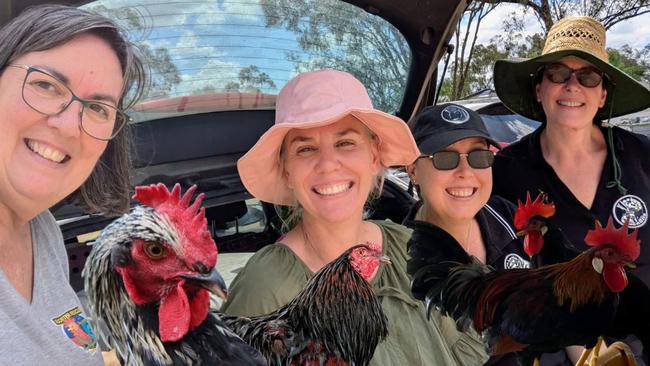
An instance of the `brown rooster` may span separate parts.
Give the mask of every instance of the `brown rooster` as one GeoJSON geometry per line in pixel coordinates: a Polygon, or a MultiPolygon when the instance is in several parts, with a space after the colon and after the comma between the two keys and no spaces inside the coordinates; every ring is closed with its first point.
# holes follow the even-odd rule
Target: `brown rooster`
{"type": "Polygon", "coordinates": [[[544,243],[543,236],[548,230],[547,219],[555,214],[555,207],[553,203],[546,203],[546,194],[540,193],[535,200],[531,202],[530,193],[527,192],[525,204],[518,200],[518,206],[514,216],[514,225],[517,232],[518,236],[524,236],[523,250],[531,257],[540,252],[544,243]]]}
{"type": "Polygon", "coordinates": [[[181,198],[179,184],[170,193],[163,184],[137,188],[135,198],[147,206],[139,206],[104,229],[94,244],[84,271],[86,290],[93,315],[107,324],[109,343],[113,344],[122,363],[126,365],[187,365],[191,364],[246,365],[335,365],[367,365],[376,346],[387,334],[387,320],[370,284],[366,280],[382,261],[387,260],[375,246],[358,244],[318,271],[292,302],[272,314],[254,318],[234,317],[208,312],[209,297],[204,287],[210,287],[222,293],[226,288],[214,267],[217,255],[216,246],[208,231],[203,208],[199,209],[203,195],[199,195],[193,204],[188,205],[195,188],[190,188],[181,198]],[[240,334],[253,348],[239,338],[235,332],[240,334]]]}
{"type": "Polygon", "coordinates": [[[570,261],[531,269],[521,269],[498,271],[479,263],[460,265],[452,269],[448,278],[437,282],[427,294],[426,299],[429,312],[433,306],[453,317],[461,328],[465,328],[471,324],[483,337],[489,352],[495,355],[519,351],[524,365],[529,363],[543,353],[553,352],[570,345],[594,346],[599,336],[605,334],[616,312],[619,302],[619,292],[625,288],[628,282],[625,270],[641,254],[636,230],[629,234],[627,223],[621,229],[615,229],[611,219],[605,229],[596,221],[596,228],[586,234],[585,243],[593,248],[580,254],[570,261]]]}

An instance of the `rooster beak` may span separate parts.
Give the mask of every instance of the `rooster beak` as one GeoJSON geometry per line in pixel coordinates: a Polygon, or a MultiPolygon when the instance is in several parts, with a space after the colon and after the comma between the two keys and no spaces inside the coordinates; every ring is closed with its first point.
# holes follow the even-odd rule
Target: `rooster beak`
{"type": "Polygon", "coordinates": [[[226,302],[228,292],[226,284],[223,278],[216,268],[212,268],[210,272],[206,273],[186,274],[182,275],[182,277],[201,286],[205,288],[219,297],[226,302]]]}
{"type": "Polygon", "coordinates": [[[637,267],[635,263],[633,262],[624,262],[623,265],[624,267],[632,269],[636,269],[637,267]]]}

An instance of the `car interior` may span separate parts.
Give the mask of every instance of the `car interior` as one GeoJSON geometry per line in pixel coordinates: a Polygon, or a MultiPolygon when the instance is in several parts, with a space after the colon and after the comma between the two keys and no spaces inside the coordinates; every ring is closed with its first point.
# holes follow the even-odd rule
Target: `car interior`
{"type": "MultiPolygon", "coordinates": [[[[179,182],[184,190],[195,184],[206,196],[203,202],[210,228],[221,253],[252,252],[275,241],[279,235],[276,208],[251,196],[244,187],[237,174],[236,162],[274,122],[274,97],[286,81],[300,69],[297,65],[284,72],[285,77],[275,77],[271,66],[267,72],[262,64],[259,69],[268,73],[274,81],[254,90],[237,91],[205,89],[206,93],[188,97],[173,89],[166,94],[147,98],[131,112],[137,122],[129,126],[133,135],[132,155],[134,159],[133,185],[143,185],[161,182],[170,187],[179,182]],[[201,96],[215,96],[205,101],[201,96]]],[[[462,0],[418,1],[366,0],[335,1],[325,1],[330,6],[348,6],[368,16],[390,23],[402,38],[410,57],[405,70],[400,70],[403,80],[398,80],[403,89],[388,111],[409,122],[421,107],[432,104],[436,84],[436,67],[446,48],[457,21],[467,4],[462,0]]],[[[79,292],[83,286],[81,273],[93,239],[113,218],[86,214],[71,202],[63,201],[52,209],[62,231],[69,256],[71,284],[79,292]]],[[[369,204],[368,217],[374,219],[390,219],[400,223],[414,200],[401,184],[390,177],[385,180],[381,196],[369,204]]],[[[57,2],[96,9],[114,8],[127,13],[132,10],[141,15],[148,26],[147,32],[133,32],[136,38],[161,37],[160,30],[150,24],[170,14],[162,11],[158,14],[142,1],[118,0],[82,1],[66,0],[57,2]]],[[[51,1],[33,0],[10,0],[3,3],[0,19],[0,26],[28,6],[51,1]]],[[[183,5],[169,0],[165,11],[183,12],[183,5]]],[[[305,0],[295,2],[309,5],[317,2],[305,0]]],[[[310,14],[301,14],[302,22],[310,14]]]]}

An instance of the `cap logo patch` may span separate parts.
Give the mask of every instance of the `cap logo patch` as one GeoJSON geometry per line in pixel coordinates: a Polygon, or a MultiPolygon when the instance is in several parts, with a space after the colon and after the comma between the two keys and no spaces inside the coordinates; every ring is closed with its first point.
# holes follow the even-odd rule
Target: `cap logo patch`
{"type": "Polygon", "coordinates": [[[626,195],[619,198],[614,204],[612,210],[613,216],[618,224],[622,225],[629,220],[629,228],[633,229],[641,227],[646,224],[648,217],[648,212],[646,204],[640,197],[633,195],[626,195]]]}
{"type": "Polygon", "coordinates": [[[446,106],[441,112],[441,117],[444,121],[455,124],[460,124],[464,123],[468,121],[470,117],[469,113],[465,110],[457,106],[453,105],[446,106]]]}

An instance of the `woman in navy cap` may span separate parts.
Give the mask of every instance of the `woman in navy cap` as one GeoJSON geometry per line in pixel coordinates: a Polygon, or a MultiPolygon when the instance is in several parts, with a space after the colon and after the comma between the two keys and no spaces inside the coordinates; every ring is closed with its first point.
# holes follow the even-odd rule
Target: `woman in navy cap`
{"type": "MultiPolygon", "coordinates": [[[[492,186],[492,164],[495,157],[491,147],[499,148],[499,144],[491,138],[483,122],[477,113],[462,106],[454,104],[444,104],[425,108],[417,117],[413,130],[413,134],[421,154],[417,160],[407,168],[412,183],[418,192],[420,199],[411,209],[404,224],[414,230],[408,243],[409,261],[407,269],[411,277],[427,264],[450,259],[448,253],[460,250],[477,258],[482,262],[499,269],[528,268],[529,264],[521,242],[518,238],[512,225],[515,206],[510,202],[498,196],[491,196],[492,186]],[[455,240],[443,240],[451,235],[455,240]]],[[[416,298],[422,299],[431,285],[416,276],[412,283],[412,292],[416,298]]],[[[517,365],[515,357],[505,356],[498,360],[492,359],[490,364],[517,365]]],[[[431,316],[442,317],[437,311],[431,316]]],[[[446,318],[453,325],[451,318],[446,318]]]]}

